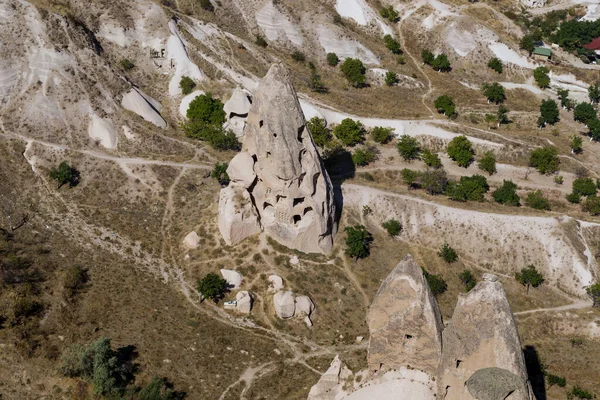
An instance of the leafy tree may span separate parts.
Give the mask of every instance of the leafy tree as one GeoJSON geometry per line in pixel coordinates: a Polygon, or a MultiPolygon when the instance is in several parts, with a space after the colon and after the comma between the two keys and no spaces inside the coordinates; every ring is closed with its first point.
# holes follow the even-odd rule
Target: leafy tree
{"type": "Polygon", "coordinates": [[[540,174],[551,174],[559,170],[560,161],[556,147],[548,145],[544,147],[533,150],[530,157],[529,165],[536,168],[540,174]]]}
{"type": "Polygon", "coordinates": [[[500,74],[501,73],[503,72],[503,65],[500,59],[496,57],[493,57],[488,63],[488,67],[500,74]]]}
{"type": "Polygon", "coordinates": [[[221,125],[226,121],[226,114],[223,108],[223,103],[218,99],[213,98],[211,93],[210,92],[198,96],[191,102],[186,114],[188,120],[196,122],[196,121],[208,124],[221,125]]]}
{"type": "Polygon", "coordinates": [[[541,285],[544,281],[543,274],[539,273],[534,265],[529,265],[525,268],[521,269],[521,272],[515,273],[515,277],[518,282],[525,286],[528,294],[530,286],[535,288],[541,285]]]}
{"type": "Polygon", "coordinates": [[[464,271],[458,274],[458,276],[460,280],[465,286],[465,291],[468,292],[476,286],[477,281],[472,272],[468,270],[464,270],[464,271]]]}
{"type": "Polygon", "coordinates": [[[438,253],[438,256],[442,258],[445,262],[449,263],[453,263],[457,261],[458,259],[458,255],[456,251],[451,247],[450,247],[448,243],[444,243],[438,253]]]}
{"type": "Polygon", "coordinates": [[[387,6],[389,7],[382,7],[380,10],[380,15],[384,18],[393,23],[397,22],[399,18],[398,12],[394,9],[392,5],[387,6]]]}
{"type": "Polygon", "coordinates": [[[364,226],[360,225],[345,227],[346,239],[345,238],[346,247],[345,253],[350,257],[352,257],[356,259],[369,257],[370,252],[370,246],[373,241],[373,237],[370,232],[368,232],[364,226]]]}
{"type": "Polygon", "coordinates": [[[485,177],[478,175],[474,175],[470,177],[462,176],[457,184],[449,185],[446,193],[452,200],[459,201],[483,201],[485,193],[489,192],[489,186],[485,177]]]}
{"type": "Polygon", "coordinates": [[[391,220],[388,220],[382,224],[383,228],[387,231],[390,236],[395,236],[399,235],[402,229],[402,224],[398,221],[394,219],[389,219],[391,220]]]}
{"type": "Polygon", "coordinates": [[[423,49],[421,55],[424,63],[431,66],[435,59],[435,55],[433,53],[426,49],[423,49]]]}
{"type": "Polygon", "coordinates": [[[58,167],[53,167],[49,173],[49,177],[53,180],[57,181],[58,185],[57,189],[60,189],[64,185],[68,183],[70,187],[74,187],[79,183],[80,175],[79,171],[69,165],[66,161],[62,161],[58,167]]]}
{"type": "Polygon", "coordinates": [[[520,42],[520,48],[526,50],[531,56],[531,54],[535,48],[535,39],[530,35],[527,35],[523,36],[520,42]]]}
{"type": "Polygon", "coordinates": [[[588,91],[588,95],[591,102],[591,103],[596,104],[600,101],[600,87],[598,83],[589,86],[588,91]]]}
{"type": "Polygon", "coordinates": [[[587,125],[591,120],[597,119],[597,114],[595,108],[589,103],[584,102],[577,104],[574,108],[573,116],[575,121],[581,122],[587,125]]]}
{"type": "Polygon", "coordinates": [[[445,115],[449,117],[454,116],[456,107],[452,97],[445,95],[441,95],[434,101],[434,105],[439,113],[443,113],[445,115]]]}
{"type": "Polygon", "coordinates": [[[559,89],[561,88],[557,89],[557,94],[559,97],[561,103],[561,107],[566,108],[564,109],[571,110],[574,106],[573,102],[572,100],[568,98],[569,94],[569,90],[565,89],[559,89]]]}
{"type": "Polygon", "coordinates": [[[597,187],[595,182],[590,178],[578,178],[573,181],[572,188],[572,192],[577,194],[580,196],[588,196],[595,195],[597,191],[597,187]]]}
{"type": "Polygon", "coordinates": [[[261,47],[265,48],[268,46],[268,42],[261,36],[259,35],[256,37],[255,44],[261,47]]]}
{"type": "Polygon", "coordinates": [[[443,278],[440,274],[431,274],[426,271],[423,267],[421,267],[425,278],[431,292],[436,298],[447,290],[447,284],[443,278]]]}
{"type": "Polygon", "coordinates": [[[432,168],[437,169],[442,168],[442,163],[440,158],[437,154],[432,152],[427,149],[425,149],[422,153],[421,158],[426,165],[432,168]]]}
{"type": "Polygon", "coordinates": [[[418,141],[414,138],[406,134],[401,136],[397,144],[398,153],[399,152],[403,159],[409,161],[415,159],[419,159],[421,150],[418,141]]]}
{"type": "Polygon", "coordinates": [[[385,75],[385,84],[388,86],[392,86],[398,83],[399,81],[398,76],[395,72],[391,71],[387,71],[385,75]]]}
{"type": "Polygon", "coordinates": [[[375,126],[371,131],[371,136],[374,141],[381,144],[385,144],[389,142],[393,139],[393,129],[389,127],[385,127],[375,126]]]}
{"type": "Polygon", "coordinates": [[[429,194],[434,195],[441,194],[445,192],[448,185],[448,180],[446,172],[442,169],[435,169],[423,172],[420,176],[420,184],[429,194]]]}
{"type": "Polygon", "coordinates": [[[366,79],[365,76],[365,72],[366,70],[361,60],[353,58],[348,58],[341,64],[340,69],[341,71],[352,86],[359,88],[365,86],[366,79]]]}
{"type": "Polygon", "coordinates": [[[505,99],[505,92],[503,86],[497,83],[490,84],[484,84],[483,89],[483,93],[487,98],[489,102],[493,102],[497,104],[503,102],[505,99]]]}
{"type": "Polygon", "coordinates": [[[355,165],[359,166],[363,166],[367,165],[377,159],[377,155],[373,148],[363,147],[355,150],[352,155],[352,159],[355,165]]]}
{"type": "Polygon", "coordinates": [[[443,72],[447,72],[451,70],[451,65],[449,60],[446,54],[442,53],[442,54],[437,55],[431,64],[432,68],[437,71],[443,72]]]}
{"type": "Polygon", "coordinates": [[[596,283],[587,287],[586,290],[587,294],[592,298],[593,302],[593,307],[600,307],[600,283],[596,283]]]}
{"type": "Polygon", "coordinates": [[[502,124],[507,124],[509,121],[508,115],[509,109],[503,105],[500,105],[496,115],[498,124],[499,127],[502,124]]]}
{"type": "Polygon", "coordinates": [[[550,205],[549,200],[545,198],[540,190],[536,190],[528,193],[525,199],[525,204],[530,207],[535,209],[542,210],[550,210],[550,205]]]}
{"type": "Polygon", "coordinates": [[[512,206],[519,206],[520,199],[516,191],[517,185],[509,180],[504,180],[502,186],[496,190],[492,192],[492,196],[496,202],[502,204],[512,206]]]}
{"type": "Polygon", "coordinates": [[[163,378],[153,377],[152,381],[147,385],[141,389],[137,395],[136,400],[182,400],[186,397],[184,392],[180,392],[173,390],[173,386],[167,379],[163,378]]]}
{"type": "Polygon", "coordinates": [[[548,68],[544,66],[541,66],[536,68],[533,72],[534,78],[539,87],[543,89],[549,87],[550,83],[550,79],[548,74],[549,72],[548,68]]]}
{"type": "Polygon", "coordinates": [[[543,128],[547,123],[552,125],[559,121],[559,111],[556,102],[553,100],[543,100],[540,106],[540,111],[541,115],[538,121],[538,125],[543,128]]]}
{"type": "Polygon", "coordinates": [[[339,60],[338,56],[334,53],[327,53],[327,63],[331,66],[337,66],[340,60],[339,60]]]}
{"type": "Polygon", "coordinates": [[[587,124],[589,130],[589,134],[591,138],[595,141],[599,141],[600,139],[600,120],[596,118],[595,118],[588,121],[587,124]]]}
{"type": "Polygon", "coordinates": [[[577,193],[571,193],[566,195],[566,200],[570,203],[575,204],[579,204],[581,200],[581,195],[580,195],[577,193]]]}
{"type": "Polygon", "coordinates": [[[582,205],[582,210],[586,212],[589,212],[590,214],[595,216],[600,215],[600,198],[595,195],[592,195],[587,197],[585,201],[582,205]]]}
{"type": "Polygon", "coordinates": [[[223,298],[225,294],[229,291],[229,286],[227,280],[223,279],[218,275],[214,273],[209,273],[199,280],[197,288],[199,292],[203,298],[210,298],[216,303],[223,298]]]}
{"type": "Polygon", "coordinates": [[[450,158],[454,161],[461,167],[466,168],[472,163],[474,155],[474,151],[471,142],[463,135],[454,138],[450,141],[447,147],[447,151],[450,158]]]}
{"type": "Polygon", "coordinates": [[[125,58],[120,61],[120,63],[121,67],[125,70],[128,71],[134,68],[135,66],[132,61],[127,58],[125,58]]]}
{"type": "Polygon", "coordinates": [[[578,135],[574,135],[570,137],[571,140],[570,144],[572,153],[576,154],[580,154],[583,150],[582,146],[583,144],[583,140],[580,135],[579,137],[578,135]]]}
{"type": "Polygon", "coordinates": [[[386,47],[389,50],[394,54],[401,54],[402,52],[399,42],[393,38],[390,34],[386,34],[383,39],[386,47]]]}
{"type": "Polygon", "coordinates": [[[230,179],[227,173],[228,163],[224,163],[216,162],[215,166],[211,172],[211,178],[212,178],[218,181],[220,185],[224,187],[228,185],[230,181],[230,179]]]}
{"type": "Polygon", "coordinates": [[[331,138],[331,134],[330,130],[326,127],[324,119],[316,116],[307,121],[307,126],[310,132],[315,143],[320,147],[324,147],[330,142],[331,138]]]}
{"type": "Polygon", "coordinates": [[[230,130],[224,130],[221,125],[206,123],[200,120],[188,120],[181,126],[188,137],[208,142],[212,147],[218,150],[240,150],[240,144],[235,134],[230,130]]]}
{"type": "Polygon", "coordinates": [[[551,374],[547,374],[546,377],[549,387],[551,387],[555,385],[561,387],[565,387],[566,385],[566,381],[565,377],[563,377],[551,374]]]}
{"type": "Polygon", "coordinates": [[[179,83],[179,87],[181,88],[183,94],[186,95],[190,94],[196,86],[196,84],[190,77],[186,76],[182,76],[182,77],[179,83]]]}
{"type": "Polygon", "coordinates": [[[401,176],[402,180],[406,183],[409,189],[413,188],[414,187],[416,183],[418,178],[418,174],[416,171],[405,168],[401,170],[401,176]]]}
{"type": "Polygon", "coordinates": [[[345,118],[347,119],[342,120],[340,124],[336,126],[333,130],[334,135],[346,146],[354,146],[363,142],[364,142],[366,133],[364,127],[359,121],[355,121],[349,118],[345,118]]]}
{"type": "Polygon", "coordinates": [[[490,176],[496,173],[496,159],[494,153],[491,151],[486,151],[483,155],[483,157],[479,160],[478,164],[478,168],[488,173],[490,176]]]}
{"type": "Polygon", "coordinates": [[[297,62],[304,62],[306,59],[305,55],[301,51],[295,50],[291,55],[292,59],[297,62]]]}

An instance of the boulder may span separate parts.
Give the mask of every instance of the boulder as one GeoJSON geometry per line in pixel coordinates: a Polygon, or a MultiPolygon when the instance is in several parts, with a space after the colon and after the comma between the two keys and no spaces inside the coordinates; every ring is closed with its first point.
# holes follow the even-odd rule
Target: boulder
{"type": "Polygon", "coordinates": [[[237,300],[236,308],[239,313],[249,314],[252,308],[253,302],[253,298],[251,293],[247,291],[241,291],[236,294],[236,302],[237,300]]]}
{"type": "Polygon", "coordinates": [[[292,291],[278,291],[274,296],[274,305],[276,313],[279,318],[285,319],[293,317],[295,313],[295,297],[292,291]]]}
{"type": "Polygon", "coordinates": [[[280,276],[276,275],[271,275],[268,277],[269,285],[269,291],[273,291],[277,292],[283,289],[284,285],[283,280],[280,276]]]}
{"type": "Polygon", "coordinates": [[[195,231],[191,231],[184,239],[184,244],[187,248],[191,249],[195,249],[199,246],[199,242],[200,238],[195,231]]]}
{"type": "Polygon", "coordinates": [[[254,161],[248,152],[240,152],[231,160],[228,166],[227,171],[231,184],[237,186],[248,188],[253,184],[256,179],[256,175],[254,172],[254,161]]]}
{"type": "Polygon", "coordinates": [[[223,277],[233,289],[236,289],[240,287],[243,279],[243,276],[238,272],[234,270],[221,269],[220,272],[223,277]]]}
{"type": "Polygon", "coordinates": [[[315,308],[315,307],[312,301],[308,296],[303,295],[296,297],[295,302],[295,311],[296,315],[306,315],[304,320],[308,327],[312,326],[312,321],[310,317],[315,308]]]}
{"type": "Polygon", "coordinates": [[[522,383],[521,378],[506,369],[492,367],[477,370],[466,382],[467,388],[469,392],[475,399],[498,400],[502,400],[507,399],[510,394],[521,389],[522,383]]]}
{"type": "Polygon", "coordinates": [[[396,266],[383,282],[376,295],[368,313],[367,320],[371,336],[368,351],[368,363],[371,370],[394,369],[406,366],[423,371],[431,376],[436,375],[442,350],[442,322],[437,303],[428,286],[420,267],[409,254],[396,266]]]}
{"type": "Polygon", "coordinates": [[[219,203],[218,222],[219,229],[223,238],[228,245],[234,245],[248,237],[260,233],[261,229],[256,211],[250,199],[250,195],[244,187],[230,185],[220,191],[219,203]]]}
{"type": "Polygon", "coordinates": [[[345,394],[343,387],[344,387],[344,383],[352,377],[352,372],[347,367],[339,358],[339,355],[336,355],[330,366],[315,385],[311,387],[307,400],[333,400],[345,394]]]}
{"type": "Polygon", "coordinates": [[[228,120],[234,117],[247,117],[250,109],[251,103],[245,91],[238,86],[233,92],[230,98],[224,105],[223,109],[225,112],[228,120]]]}
{"type": "Polygon", "coordinates": [[[521,0],[521,2],[524,6],[532,8],[543,7],[546,5],[546,0],[521,0]]]}

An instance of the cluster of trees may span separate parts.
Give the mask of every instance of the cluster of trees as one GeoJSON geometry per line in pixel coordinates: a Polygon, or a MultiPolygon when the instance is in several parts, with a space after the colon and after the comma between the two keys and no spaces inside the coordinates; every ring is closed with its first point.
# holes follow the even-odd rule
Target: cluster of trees
{"type": "Polygon", "coordinates": [[[226,115],[223,109],[223,104],[219,99],[213,98],[211,93],[207,93],[198,96],[191,102],[186,114],[187,120],[182,124],[182,128],[187,136],[193,138],[208,142],[214,148],[218,150],[240,150],[240,145],[235,134],[230,130],[224,130],[223,125],[226,120],[226,115]]]}
{"type": "Polygon", "coordinates": [[[596,196],[597,190],[600,185],[600,181],[594,182],[591,178],[581,177],[574,180],[572,186],[572,192],[565,197],[571,203],[577,204],[582,202],[582,197],[586,197],[582,205],[582,210],[588,212],[593,215],[600,215],[600,198],[596,196]]]}
{"type": "Polygon", "coordinates": [[[380,10],[380,15],[384,18],[393,23],[397,22],[399,19],[399,15],[392,5],[390,5],[386,7],[382,7],[380,10]]]}
{"type": "Polygon", "coordinates": [[[448,72],[452,70],[451,65],[449,60],[446,54],[441,53],[436,56],[430,50],[424,49],[421,54],[424,63],[430,66],[435,70],[441,72],[448,72]]]}
{"type": "Polygon", "coordinates": [[[573,107],[573,116],[575,121],[582,123],[588,128],[588,134],[593,140],[598,141],[600,140],[600,121],[597,114],[596,110],[592,104],[586,102],[582,102],[573,107]]]}

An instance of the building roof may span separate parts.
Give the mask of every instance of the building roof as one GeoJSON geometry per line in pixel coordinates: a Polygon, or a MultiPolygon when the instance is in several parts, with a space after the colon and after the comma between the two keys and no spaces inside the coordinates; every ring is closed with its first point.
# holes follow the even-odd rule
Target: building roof
{"type": "Polygon", "coordinates": [[[538,47],[534,49],[533,54],[536,55],[540,55],[550,57],[552,53],[551,49],[543,47],[538,47]]]}
{"type": "Polygon", "coordinates": [[[591,50],[600,50],[600,37],[593,40],[588,44],[583,45],[584,48],[591,50]]]}

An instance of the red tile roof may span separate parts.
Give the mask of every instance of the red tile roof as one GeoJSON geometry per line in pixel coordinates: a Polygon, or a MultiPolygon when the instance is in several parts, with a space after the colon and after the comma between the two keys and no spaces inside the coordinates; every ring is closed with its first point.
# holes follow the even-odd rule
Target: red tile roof
{"type": "Polygon", "coordinates": [[[600,50],[600,38],[596,38],[591,42],[588,44],[582,46],[585,48],[591,50],[600,50]]]}

